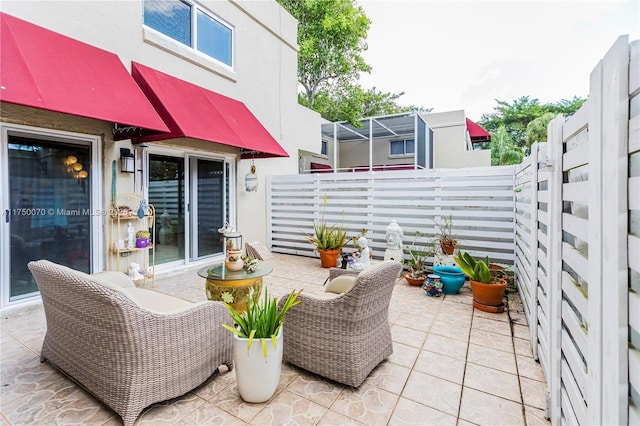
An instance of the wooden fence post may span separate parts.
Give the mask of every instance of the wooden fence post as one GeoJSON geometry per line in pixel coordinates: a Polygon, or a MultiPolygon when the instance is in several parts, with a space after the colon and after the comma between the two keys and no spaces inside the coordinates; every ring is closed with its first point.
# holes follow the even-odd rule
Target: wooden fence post
{"type": "Polygon", "coordinates": [[[538,286],[538,190],[538,161],[540,144],[537,142],[532,145],[530,157],[531,163],[531,196],[530,207],[531,223],[530,228],[531,232],[530,249],[530,262],[531,268],[530,281],[530,300],[529,305],[531,308],[531,317],[529,325],[530,333],[530,340],[533,358],[538,361],[538,286]]]}

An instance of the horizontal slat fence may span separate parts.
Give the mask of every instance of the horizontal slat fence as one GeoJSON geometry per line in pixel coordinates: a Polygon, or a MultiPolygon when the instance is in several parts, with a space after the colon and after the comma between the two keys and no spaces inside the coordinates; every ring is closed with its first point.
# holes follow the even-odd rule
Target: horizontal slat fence
{"type": "Polygon", "coordinates": [[[269,220],[269,245],[274,252],[311,256],[316,256],[313,246],[306,241],[305,234],[312,234],[314,220],[323,220],[330,224],[342,225],[353,236],[364,228],[368,229],[367,239],[374,257],[383,258],[386,247],[386,228],[394,218],[404,232],[404,246],[411,244],[417,231],[424,235],[417,242],[424,244],[435,236],[434,219],[453,215],[453,232],[459,243],[459,247],[475,256],[489,256],[495,262],[512,264],[514,260],[514,211],[513,166],[501,167],[411,171],[344,173],[304,175],[272,176],[268,178],[269,220]]]}

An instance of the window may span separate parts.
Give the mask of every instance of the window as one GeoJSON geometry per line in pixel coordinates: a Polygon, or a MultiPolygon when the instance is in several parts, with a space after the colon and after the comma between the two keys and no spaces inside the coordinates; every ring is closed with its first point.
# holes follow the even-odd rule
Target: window
{"type": "Polygon", "coordinates": [[[323,140],[321,142],[321,154],[323,155],[327,155],[327,141],[323,140]]]}
{"type": "Polygon", "coordinates": [[[390,156],[403,155],[412,155],[415,153],[414,140],[412,139],[406,139],[402,140],[390,141],[390,156]]]}
{"type": "Polygon", "coordinates": [[[183,44],[199,51],[227,65],[232,67],[233,28],[199,8],[194,4],[184,0],[144,0],[144,24],[149,27],[183,44]]]}

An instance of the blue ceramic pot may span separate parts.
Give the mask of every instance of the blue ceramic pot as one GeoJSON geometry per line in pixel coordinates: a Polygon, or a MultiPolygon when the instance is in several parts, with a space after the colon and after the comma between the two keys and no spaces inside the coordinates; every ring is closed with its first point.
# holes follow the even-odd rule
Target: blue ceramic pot
{"type": "Polygon", "coordinates": [[[460,268],[453,266],[448,266],[438,265],[433,267],[433,272],[441,277],[440,278],[443,288],[443,293],[448,294],[457,294],[462,286],[464,285],[465,280],[465,276],[463,272],[460,268]]]}

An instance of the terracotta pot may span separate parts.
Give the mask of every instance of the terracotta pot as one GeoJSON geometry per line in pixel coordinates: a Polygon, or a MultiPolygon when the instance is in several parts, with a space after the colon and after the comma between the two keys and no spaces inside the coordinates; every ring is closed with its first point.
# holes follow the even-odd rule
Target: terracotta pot
{"type": "Polygon", "coordinates": [[[504,309],[503,298],[507,283],[505,279],[496,279],[494,284],[489,284],[470,280],[473,295],[474,307],[487,312],[502,312],[504,309]]]}
{"type": "Polygon", "coordinates": [[[322,249],[318,249],[319,255],[320,255],[321,263],[323,268],[327,268],[336,267],[338,258],[341,253],[341,249],[326,250],[322,249]]]}
{"type": "Polygon", "coordinates": [[[442,250],[444,254],[448,255],[452,255],[454,253],[456,246],[456,242],[450,240],[446,240],[444,241],[440,241],[440,245],[442,250]]]}
{"type": "Polygon", "coordinates": [[[423,284],[426,278],[426,275],[421,278],[414,278],[410,276],[410,273],[406,273],[404,276],[405,280],[411,285],[415,286],[419,286],[423,284]]]}

